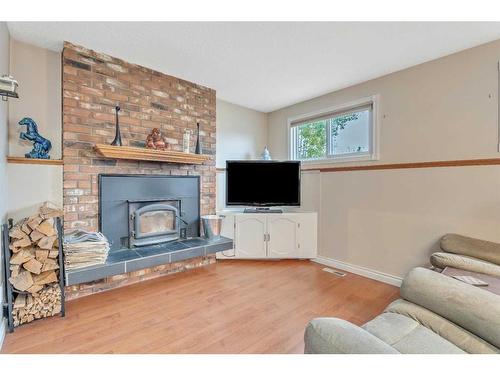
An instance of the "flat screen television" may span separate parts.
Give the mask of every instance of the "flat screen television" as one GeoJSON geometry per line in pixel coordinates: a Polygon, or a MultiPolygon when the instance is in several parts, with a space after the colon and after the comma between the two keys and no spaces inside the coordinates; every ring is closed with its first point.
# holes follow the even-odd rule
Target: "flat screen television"
{"type": "Polygon", "coordinates": [[[226,206],[245,206],[260,207],[283,206],[300,206],[300,161],[243,161],[226,161],[226,206]]]}

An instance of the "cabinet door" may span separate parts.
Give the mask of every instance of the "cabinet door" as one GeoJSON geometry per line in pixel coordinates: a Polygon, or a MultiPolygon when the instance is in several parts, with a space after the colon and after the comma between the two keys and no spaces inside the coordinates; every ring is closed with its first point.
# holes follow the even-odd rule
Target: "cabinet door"
{"type": "MultiPolygon", "coordinates": [[[[235,234],[235,216],[230,214],[222,213],[219,216],[223,217],[221,229],[221,236],[232,239],[234,240],[235,234]]],[[[235,252],[234,247],[233,249],[221,251],[216,253],[216,259],[233,259],[235,256],[235,252]]]]}
{"type": "Polygon", "coordinates": [[[269,213],[268,218],[268,257],[273,258],[294,258],[298,256],[298,224],[295,215],[279,214],[274,215],[269,213]]]}
{"type": "Polygon", "coordinates": [[[317,213],[302,213],[298,218],[300,224],[298,231],[299,253],[300,258],[317,258],[317,213]]]}
{"type": "Polygon", "coordinates": [[[266,215],[260,214],[244,214],[235,216],[235,258],[266,258],[266,242],[264,241],[266,233],[266,215]]]}

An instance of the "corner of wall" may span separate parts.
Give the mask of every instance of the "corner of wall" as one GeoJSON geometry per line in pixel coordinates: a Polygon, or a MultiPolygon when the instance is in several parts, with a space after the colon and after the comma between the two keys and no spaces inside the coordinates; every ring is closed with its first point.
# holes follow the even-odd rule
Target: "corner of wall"
{"type": "MultiPolygon", "coordinates": [[[[7,132],[8,126],[8,104],[0,101],[0,176],[2,176],[0,188],[0,223],[4,222],[6,214],[7,200],[7,183],[6,162],[6,158],[8,150],[8,136],[7,132]]],[[[8,74],[10,71],[10,36],[6,22],[0,22],[0,74],[8,74]]],[[[6,331],[6,321],[1,315],[0,320],[0,349],[2,347],[6,331]]],[[[0,303],[3,303],[3,272],[0,272],[0,303]]],[[[0,254],[0,264],[3,264],[3,259],[1,251],[0,254]]]]}
{"type": "Polygon", "coordinates": [[[265,112],[266,124],[266,144],[268,148],[271,147],[270,140],[271,142],[270,131],[270,117],[272,113],[273,112],[267,112],[266,114],[265,112]]]}

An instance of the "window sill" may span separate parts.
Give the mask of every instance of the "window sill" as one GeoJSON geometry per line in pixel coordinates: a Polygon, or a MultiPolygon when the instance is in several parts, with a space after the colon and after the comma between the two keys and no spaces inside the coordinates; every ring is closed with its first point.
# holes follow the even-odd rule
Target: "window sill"
{"type": "Polygon", "coordinates": [[[326,167],[340,164],[356,162],[371,161],[375,161],[379,160],[379,155],[363,155],[359,156],[350,156],[333,158],[329,158],[310,160],[301,160],[302,166],[302,170],[317,168],[319,166],[324,166],[326,167]]]}

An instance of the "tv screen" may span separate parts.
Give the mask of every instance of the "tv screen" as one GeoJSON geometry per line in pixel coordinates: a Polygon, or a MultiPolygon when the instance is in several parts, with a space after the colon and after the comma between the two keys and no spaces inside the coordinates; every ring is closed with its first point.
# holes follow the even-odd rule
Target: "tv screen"
{"type": "Polygon", "coordinates": [[[226,161],[226,204],[229,206],[300,206],[300,161],[226,161]]]}

